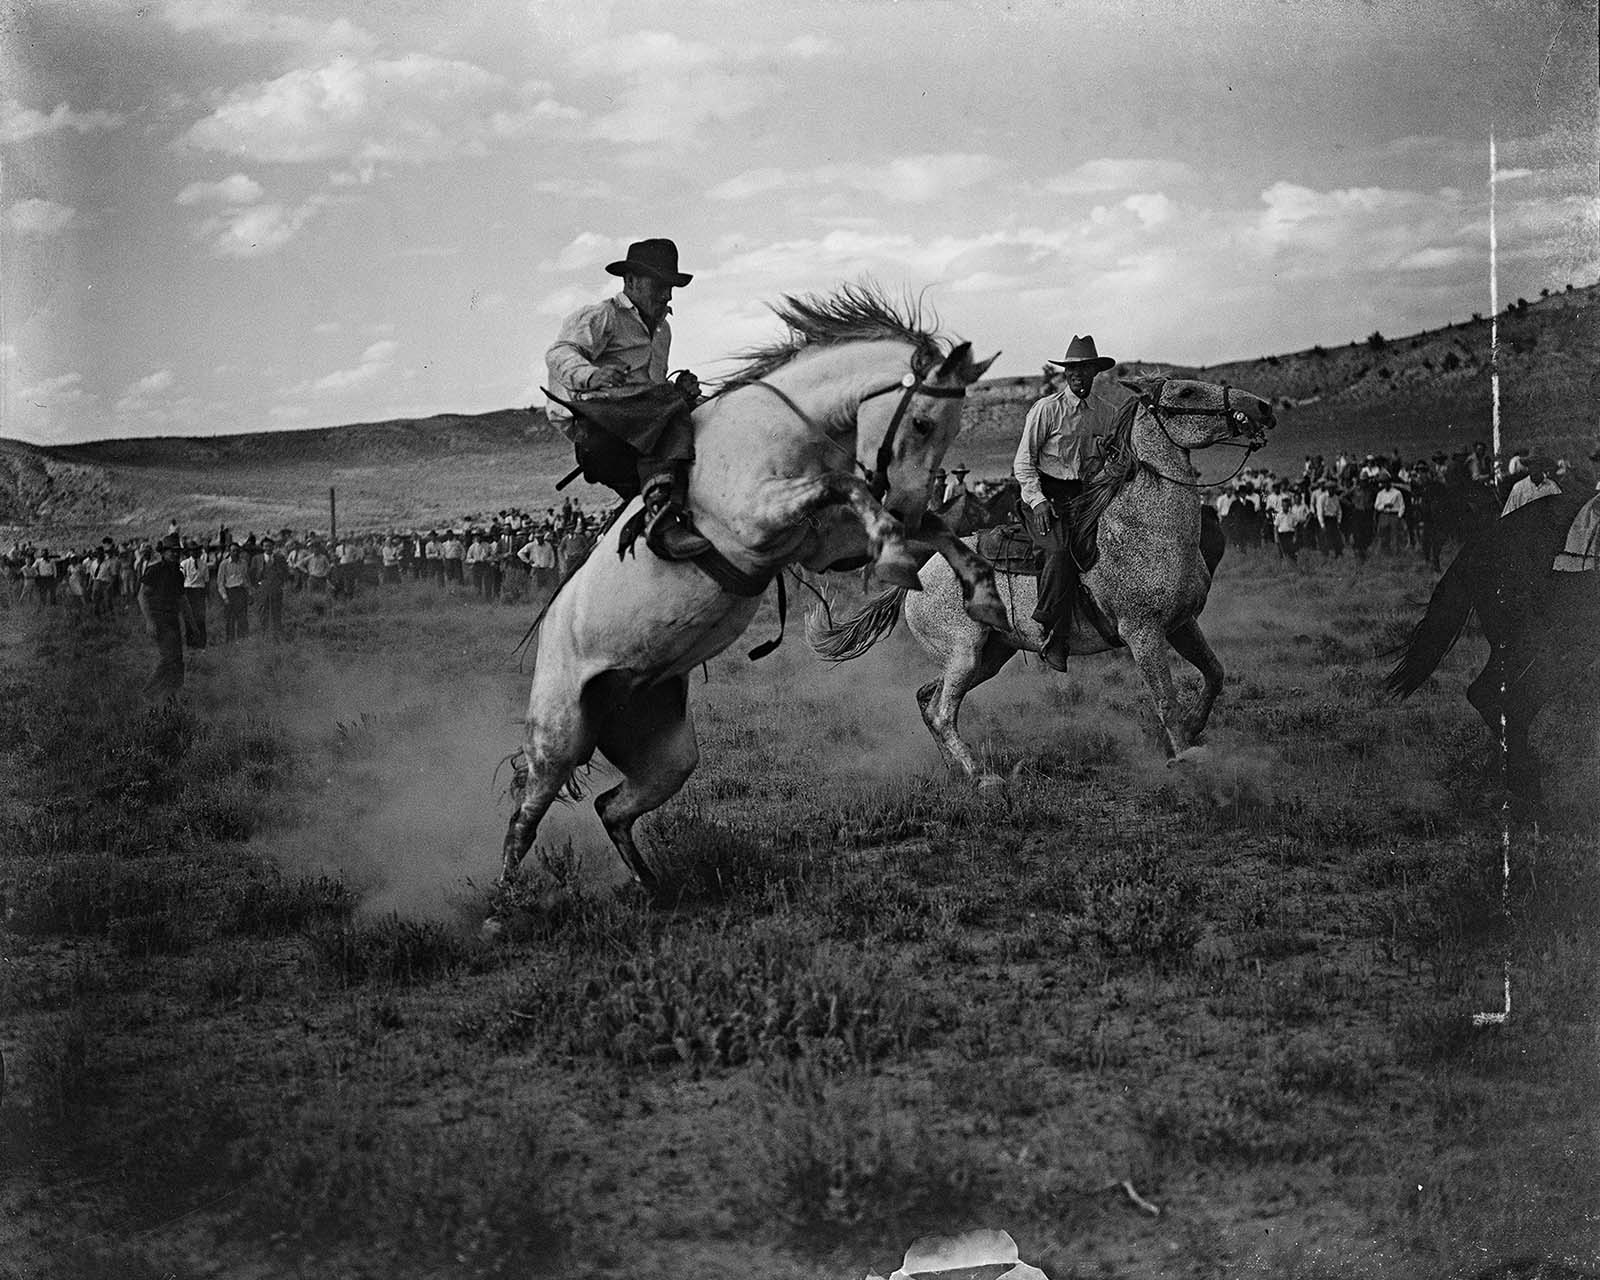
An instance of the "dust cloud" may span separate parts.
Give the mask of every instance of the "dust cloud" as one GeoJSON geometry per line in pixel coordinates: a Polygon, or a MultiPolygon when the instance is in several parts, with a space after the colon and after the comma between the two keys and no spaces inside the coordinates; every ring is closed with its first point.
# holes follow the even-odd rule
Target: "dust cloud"
{"type": "MultiPolygon", "coordinates": [[[[361,897],[366,914],[445,918],[490,886],[500,873],[500,851],[510,811],[508,755],[519,746],[528,677],[513,670],[463,673],[385,656],[378,663],[354,655],[317,657],[301,649],[259,652],[211,649],[195,656],[212,676],[192,683],[207,718],[263,721],[281,733],[294,757],[295,783],[279,793],[286,808],[251,844],[294,874],[341,876],[361,897]]],[[[591,805],[556,804],[540,828],[538,848],[562,854],[568,847],[602,878],[617,859],[591,805]]],[[[599,789],[609,784],[603,766],[589,780],[599,789]]]]}

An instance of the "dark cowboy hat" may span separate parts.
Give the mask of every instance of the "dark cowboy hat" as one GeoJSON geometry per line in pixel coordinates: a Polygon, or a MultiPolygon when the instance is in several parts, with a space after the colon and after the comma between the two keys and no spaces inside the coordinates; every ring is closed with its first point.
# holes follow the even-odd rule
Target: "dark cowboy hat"
{"type": "Polygon", "coordinates": [[[1046,363],[1066,368],[1089,364],[1094,371],[1101,371],[1115,367],[1116,362],[1113,358],[1099,356],[1093,337],[1086,334],[1073,337],[1062,360],[1053,360],[1046,363]]]}
{"type": "Polygon", "coordinates": [[[694,276],[678,271],[678,249],[671,239],[655,238],[631,243],[624,259],[607,265],[606,272],[616,276],[643,274],[677,287],[687,286],[694,276]]]}
{"type": "Polygon", "coordinates": [[[158,544],[158,548],[162,550],[182,550],[181,542],[177,534],[168,534],[161,539],[158,544]]]}

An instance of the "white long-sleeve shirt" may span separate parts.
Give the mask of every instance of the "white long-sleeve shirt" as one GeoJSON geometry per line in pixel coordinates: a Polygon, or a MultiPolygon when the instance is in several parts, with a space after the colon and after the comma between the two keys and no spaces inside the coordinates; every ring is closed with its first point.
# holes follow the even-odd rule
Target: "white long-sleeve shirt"
{"type": "Polygon", "coordinates": [[[1091,390],[1090,396],[1080,399],[1067,388],[1037,401],[1029,410],[1013,463],[1013,474],[1019,483],[1022,500],[1032,507],[1045,501],[1039,478],[1042,474],[1058,479],[1081,479],[1082,469],[1094,450],[1094,436],[1111,434],[1126,396],[1116,397],[1091,390]]]}
{"type": "Polygon", "coordinates": [[[1502,513],[1502,517],[1533,501],[1563,493],[1558,484],[1547,476],[1536,484],[1531,476],[1525,475],[1512,486],[1502,513]]]}
{"type": "MultiPolygon", "coordinates": [[[[557,338],[545,355],[551,391],[567,400],[579,400],[591,395],[621,395],[666,382],[671,340],[671,325],[664,316],[652,332],[630,298],[624,292],[573,312],[564,320],[557,338]],[[623,383],[612,390],[602,382],[606,371],[619,368],[625,375],[623,383]]],[[[547,406],[548,417],[557,423],[571,418],[570,411],[553,402],[547,406]]]]}

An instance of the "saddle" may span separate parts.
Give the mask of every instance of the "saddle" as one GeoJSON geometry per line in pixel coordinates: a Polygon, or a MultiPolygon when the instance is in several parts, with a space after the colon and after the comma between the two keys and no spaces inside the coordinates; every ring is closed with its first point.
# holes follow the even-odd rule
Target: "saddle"
{"type": "Polygon", "coordinates": [[[976,552],[990,563],[996,572],[1017,576],[1038,577],[1042,570],[1046,552],[1036,544],[1022,523],[1009,523],[977,532],[976,552]]]}
{"type": "Polygon", "coordinates": [[[675,416],[692,410],[696,401],[675,383],[655,385],[632,394],[570,401],[543,389],[547,399],[568,409],[572,415],[560,428],[574,446],[578,468],[586,482],[608,486],[626,501],[637,495],[641,488],[637,472],[640,457],[650,453],[658,438],[675,416]]]}

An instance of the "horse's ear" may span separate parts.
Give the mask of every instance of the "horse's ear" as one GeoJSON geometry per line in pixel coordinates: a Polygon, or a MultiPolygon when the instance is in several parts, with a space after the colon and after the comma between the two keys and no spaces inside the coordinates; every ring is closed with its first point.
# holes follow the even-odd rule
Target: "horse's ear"
{"type": "Polygon", "coordinates": [[[971,343],[963,341],[951,349],[939,366],[935,376],[941,379],[954,379],[959,378],[961,371],[970,360],[971,354],[971,343]]]}
{"type": "Polygon", "coordinates": [[[1152,377],[1126,377],[1119,380],[1121,385],[1133,393],[1135,397],[1147,404],[1157,403],[1161,389],[1166,379],[1152,377]]]}
{"type": "Polygon", "coordinates": [[[953,348],[942,363],[936,375],[941,378],[947,378],[967,384],[977,381],[999,356],[999,352],[982,362],[975,362],[972,358],[970,341],[963,341],[953,348]]]}

